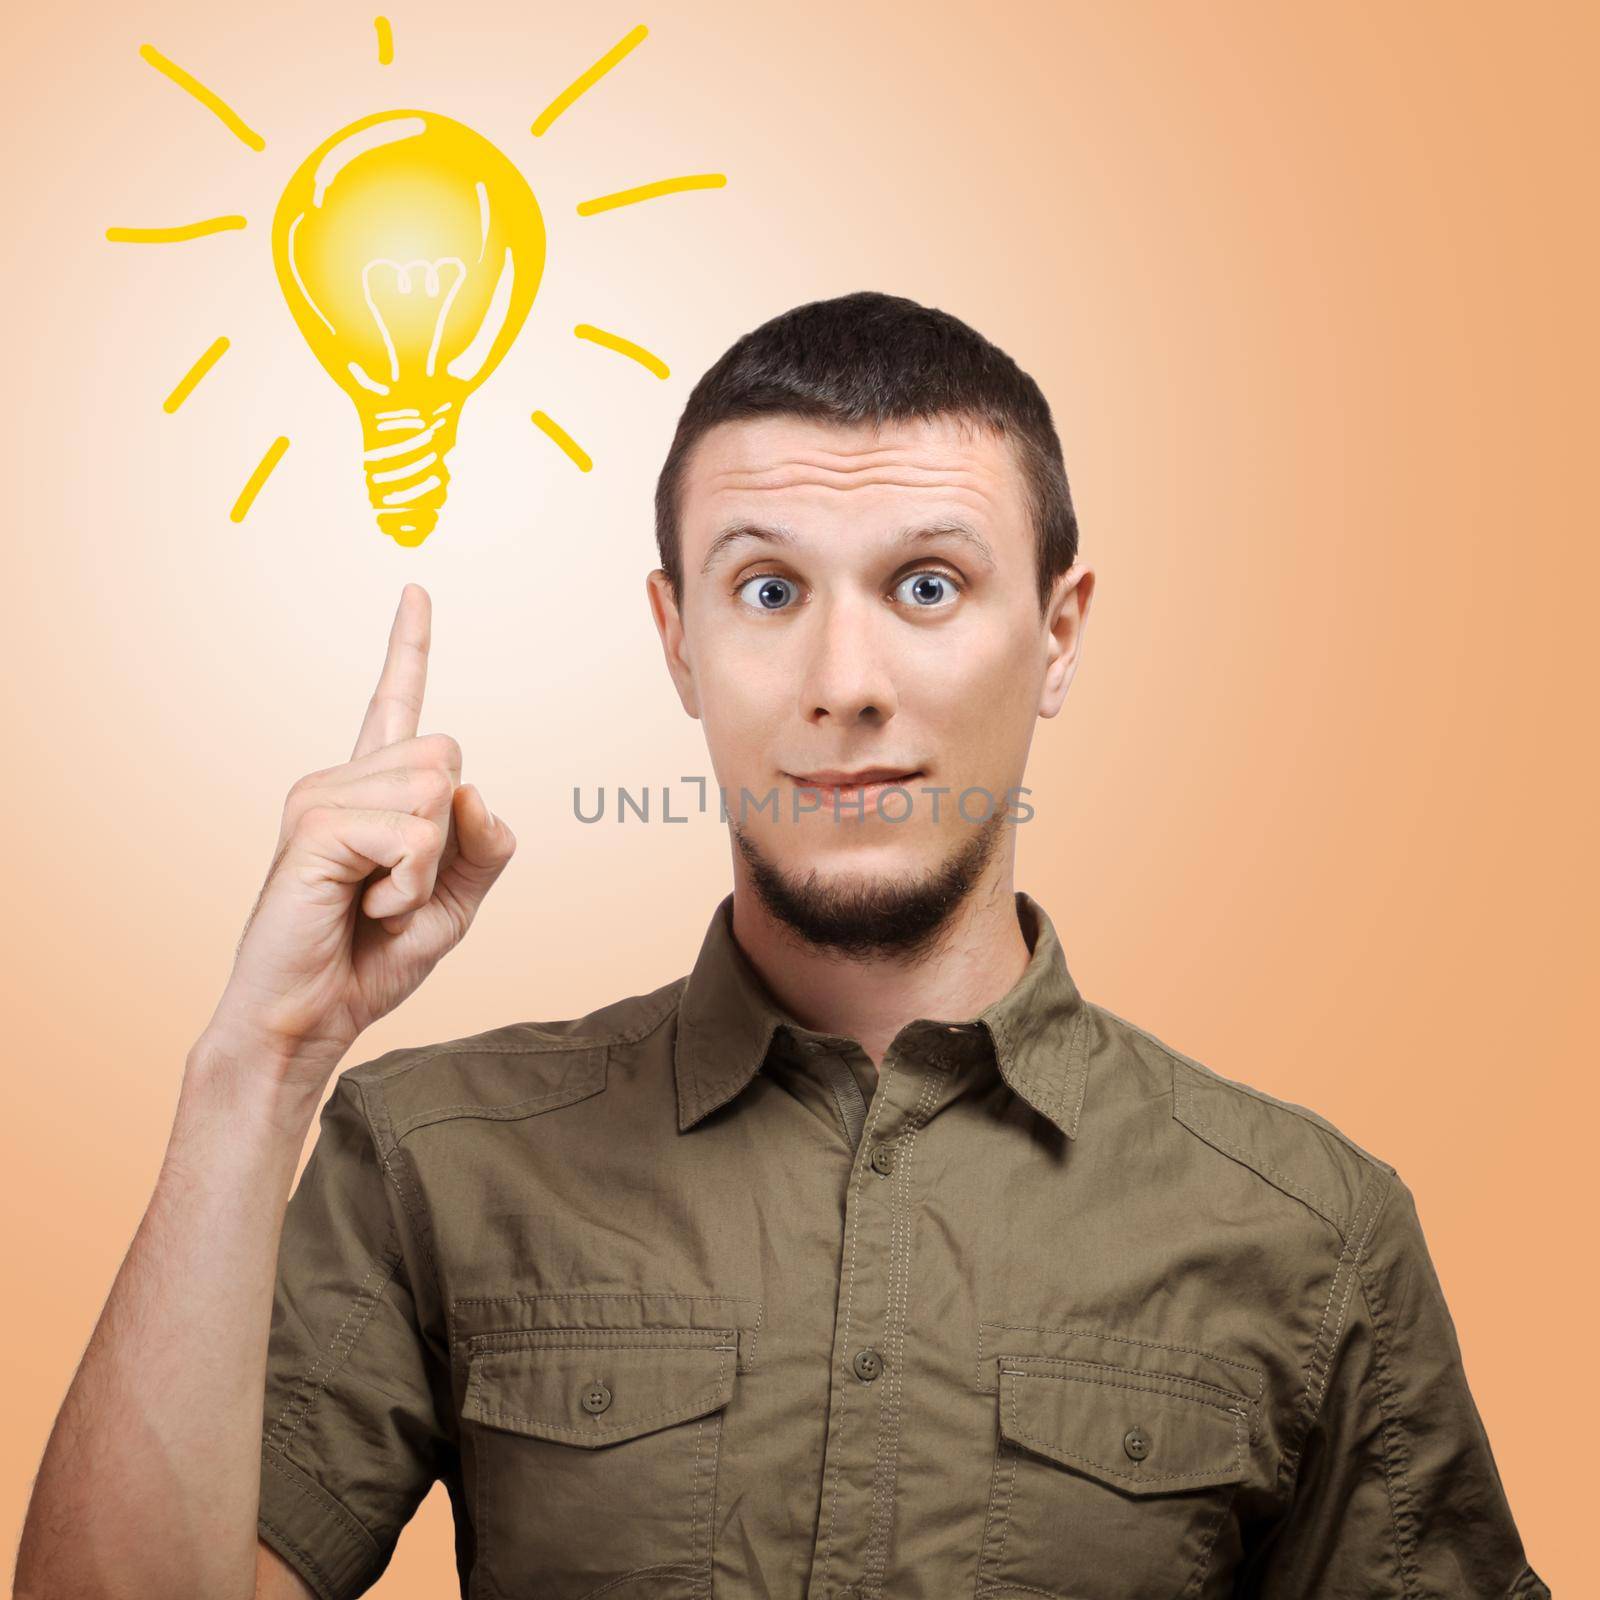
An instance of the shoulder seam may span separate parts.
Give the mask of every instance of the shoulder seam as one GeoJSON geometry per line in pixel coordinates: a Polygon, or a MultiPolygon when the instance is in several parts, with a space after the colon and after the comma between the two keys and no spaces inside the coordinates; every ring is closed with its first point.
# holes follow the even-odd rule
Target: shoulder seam
{"type": "Polygon", "coordinates": [[[1328,1291],[1307,1361],[1295,1414],[1299,1424],[1280,1464],[1280,1483],[1290,1488],[1299,1473],[1305,1438],[1314,1424],[1325,1399],[1333,1355],[1344,1327],[1363,1256],[1377,1222],[1393,1190],[1393,1173],[1373,1172],[1361,1192],[1349,1236],[1344,1237],[1330,1277],[1328,1291]],[[1329,1332],[1330,1318],[1337,1299],[1339,1312],[1329,1332]],[[1367,1216],[1359,1238],[1354,1240],[1354,1229],[1367,1216]]]}
{"type": "MultiPolygon", "coordinates": [[[[413,1238],[419,1246],[432,1278],[433,1290],[439,1304],[443,1304],[443,1279],[432,1247],[431,1230],[418,1192],[415,1206],[400,1173],[396,1172],[396,1162],[409,1162],[400,1141],[395,1138],[386,1096],[380,1079],[373,1084],[381,1115],[381,1129],[375,1118],[365,1082],[351,1079],[352,1087],[358,1098],[383,1174],[392,1186],[413,1238]]],[[[401,1251],[399,1266],[404,1270],[404,1255],[401,1251]]],[[[408,1170],[406,1178],[414,1180],[408,1170]]]]}
{"type": "MultiPolygon", "coordinates": [[[[644,1019],[611,1032],[579,1034],[568,1037],[551,1036],[526,1038],[516,1042],[482,1043],[467,1039],[450,1040],[435,1045],[400,1049],[398,1059],[383,1071],[372,1074],[369,1081],[379,1084],[434,1059],[455,1054],[551,1054],[635,1043],[656,1029],[677,1005],[686,978],[681,978],[655,992],[662,997],[647,1013],[644,1019]]],[[[507,1025],[539,1028],[537,1023],[507,1025]]]]}
{"type": "Polygon", "coordinates": [[[1328,1122],[1309,1115],[1307,1109],[1279,1098],[1242,1081],[1226,1078],[1201,1062],[1178,1051],[1140,1025],[1115,1013],[1106,1013],[1138,1033],[1173,1061],[1217,1082],[1226,1088],[1234,1089],[1264,1103],[1291,1114],[1315,1129],[1331,1135],[1362,1160],[1381,1171],[1392,1172],[1394,1167],[1364,1149],[1340,1129],[1328,1122]]]}
{"type": "Polygon", "coordinates": [[[1176,1066],[1174,1070],[1172,1117],[1202,1140],[1255,1174],[1266,1183],[1300,1202],[1332,1227],[1342,1242],[1346,1239],[1349,1225],[1348,1220],[1340,1209],[1269,1163],[1257,1153],[1248,1151],[1226,1136],[1200,1116],[1186,1096],[1180,1095],[1176,1066]]]}

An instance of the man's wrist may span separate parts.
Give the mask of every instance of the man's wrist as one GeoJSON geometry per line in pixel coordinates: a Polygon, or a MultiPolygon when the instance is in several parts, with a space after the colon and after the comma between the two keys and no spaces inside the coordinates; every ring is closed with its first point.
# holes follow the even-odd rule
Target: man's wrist
{"type": "Polygon", "coordinates": [[[184,1094],[197,1093],[239,1115],[259,1117],[286,1131],[298,1130],[302,1138],[315,1113],[340,1056],[333,1053],[294,1049],[282,1043],[209,1025],[192,1044],[185,1062],[184,1094]]]}

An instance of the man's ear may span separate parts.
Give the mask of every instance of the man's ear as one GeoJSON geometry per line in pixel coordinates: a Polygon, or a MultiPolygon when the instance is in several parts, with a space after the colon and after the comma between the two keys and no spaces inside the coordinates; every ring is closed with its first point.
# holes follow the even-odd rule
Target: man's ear
{"type": "Polygon", "coordinates": [[[1076,562],[1071,568],[1056,577],[1046,615],[1046,668],[1041,688],[1038,715],[1053,718],[1060,710],[1082,654],[1084,632],[1095,580],[1094,569],[1076,562]]]}
{"type": "Polygon", "coordinates": [[[684,647],[684,630],[678,605],[672,594],[669,579],[664,569],[658,567],[647,574],[647,592],[652,613],[662,644],[667,665],[684,708],[690,716],[698,719],[700,715],[692,668],[687,658],[684,647]]]}

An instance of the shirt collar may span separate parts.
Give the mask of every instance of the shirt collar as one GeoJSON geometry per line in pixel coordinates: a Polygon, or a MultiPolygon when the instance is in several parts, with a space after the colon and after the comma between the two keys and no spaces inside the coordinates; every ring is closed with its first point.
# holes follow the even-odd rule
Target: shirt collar
{"type": "MultiPolygon", "coordinates": [[[[700,951],[680,999],[674,1058],[680,1132],[738,1094],[762,1068],[780,1026],[801,1038],[832,1038],[805,1028],[780,1007],[733,936],[731,891],[714,910],[700,951]]],[[[1011,990],[979,1012],[975,1020],[1008,1087],[1070,1137],[1076,1137],[1087,1079],[1087,1007],[1069,971],[1054,925],[1038,902],[1022,891],[1014,891],[1018,920],[1032,949],[1028,965],[1011,990]]],[[[918,1019],[932,1029],[965,1019],[918,1019]]]]}

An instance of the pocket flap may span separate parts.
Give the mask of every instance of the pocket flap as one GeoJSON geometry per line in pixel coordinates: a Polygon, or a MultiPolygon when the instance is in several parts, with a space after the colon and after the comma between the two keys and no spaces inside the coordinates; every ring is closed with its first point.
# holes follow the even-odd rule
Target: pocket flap
{"type": "Polygon", "coordinates": [[[475,1335],[468,1344],[469,1375],[461,1415],[489,1426],[556,1442],[588,1448],[628,1439],[718,1410],[731,1399],[735,1380],[737,1330],[676,1328],[611,1330],[554,1328],[475,1335]]]}
{"type": "Polygon", "coordinates": [[[1006,1439],[1134,1496],[1178,1492],[1240,1481],[1247,1471],[1247,1415],[1243,1406],[1210,1386],[1182,1377],[1055,1358],[1000,1356],[998,1360],[1000,1427],[1006,1439]]]}

